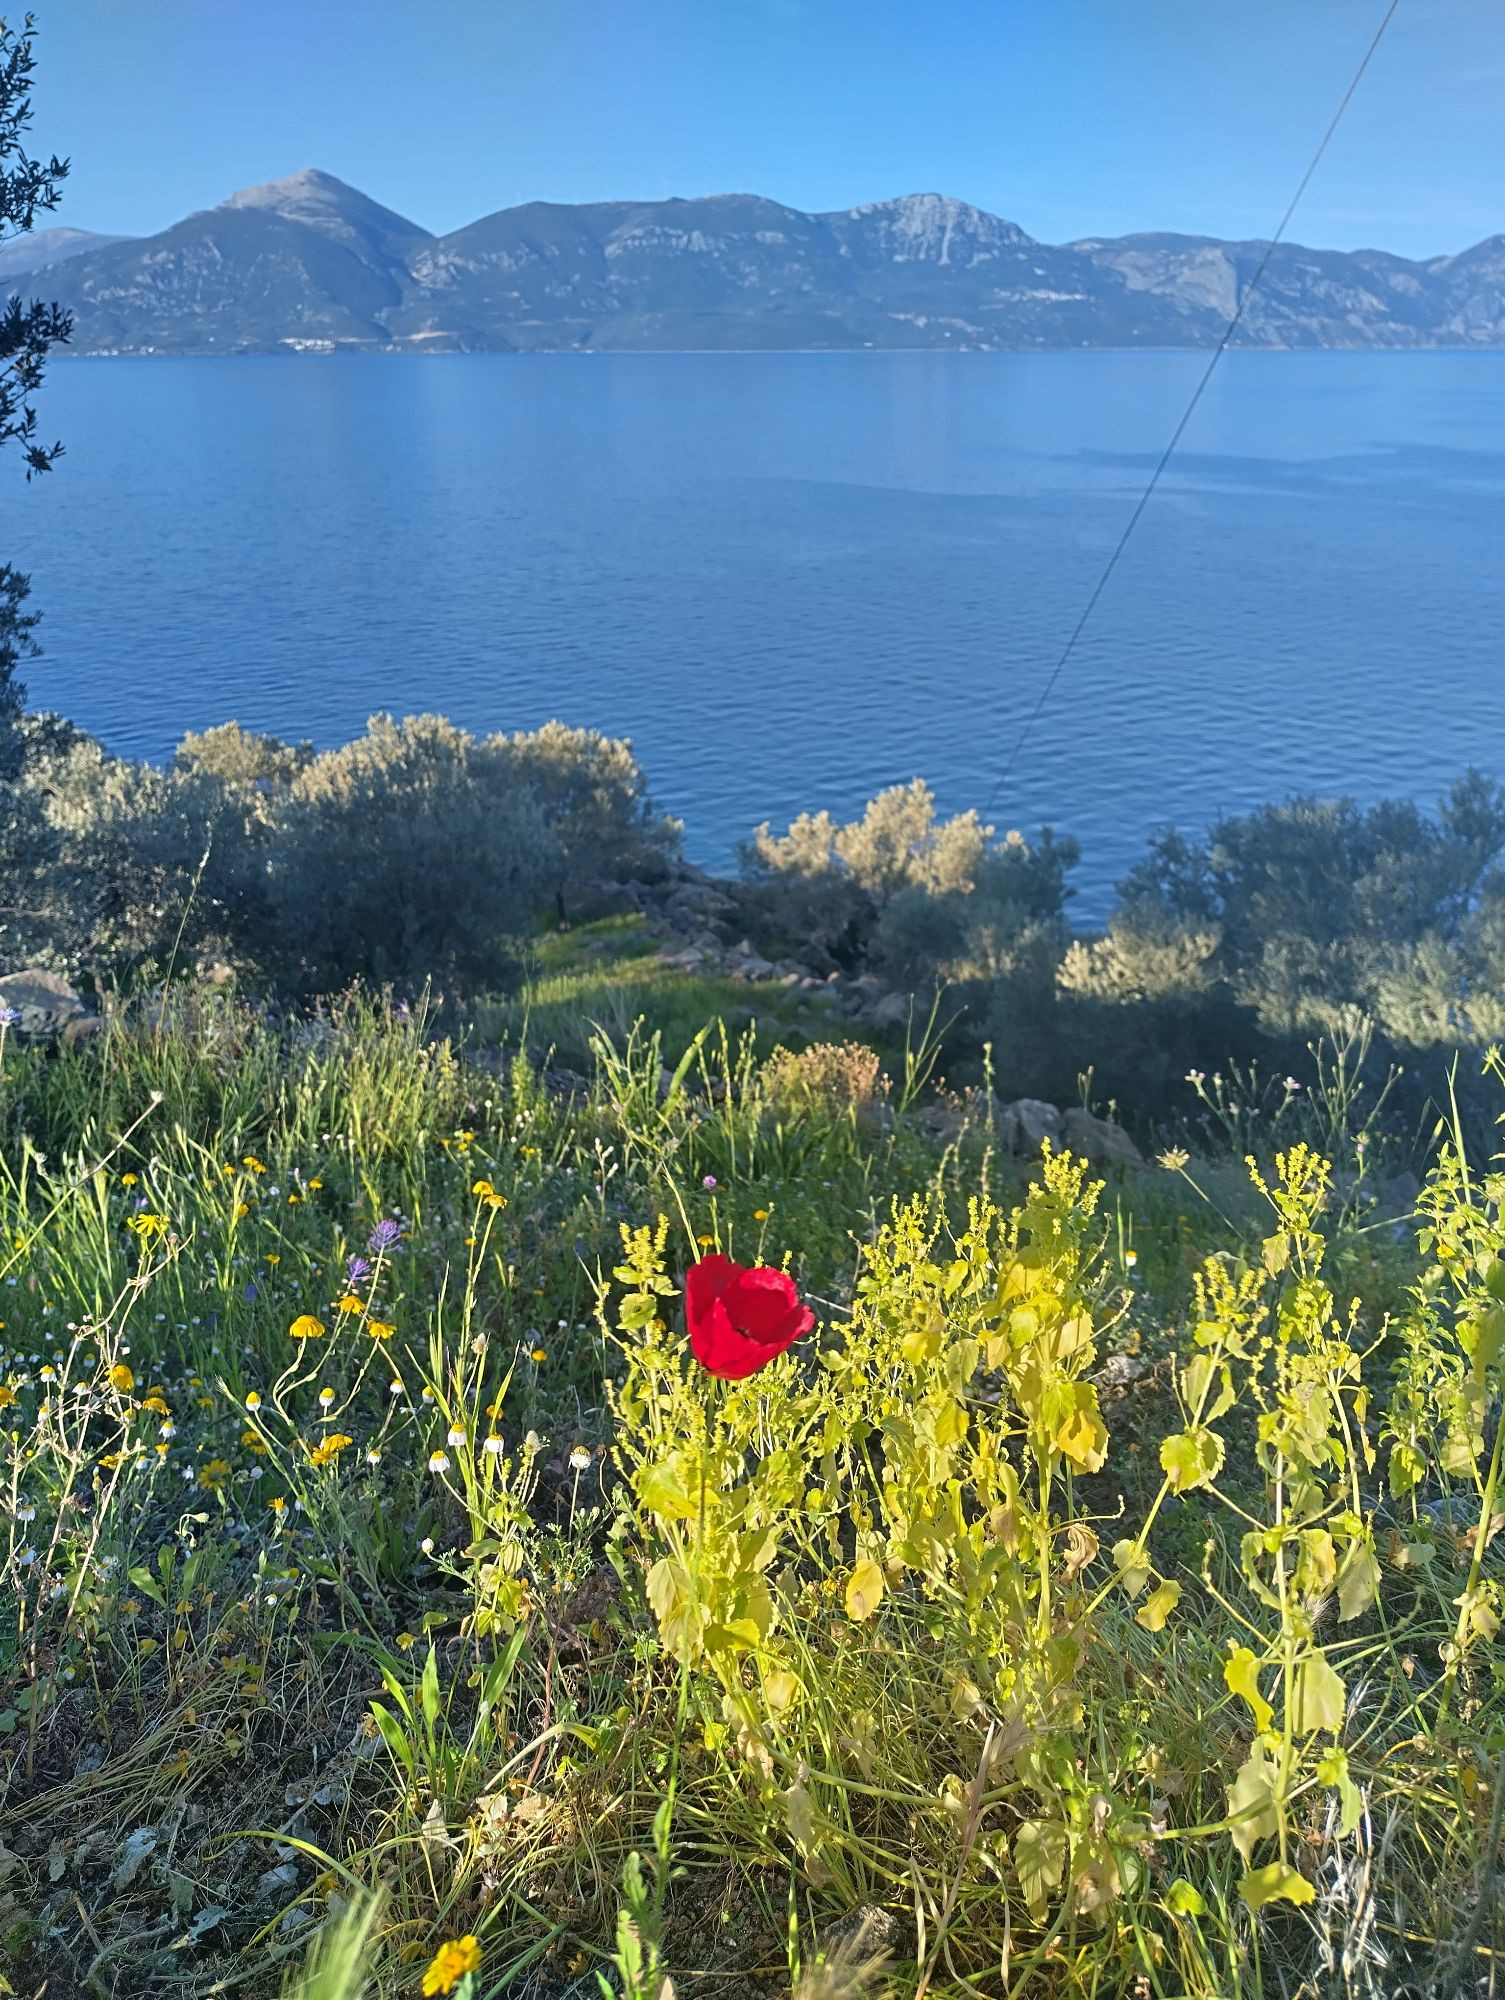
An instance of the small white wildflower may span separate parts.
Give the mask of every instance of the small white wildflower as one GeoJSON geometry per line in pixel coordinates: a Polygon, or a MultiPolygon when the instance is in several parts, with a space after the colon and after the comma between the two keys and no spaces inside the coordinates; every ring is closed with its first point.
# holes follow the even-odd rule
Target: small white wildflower
{"type": "Polygon", "coordinates": [[[497,1434],[491,1434],[485,1439],[483,1448],[486,1453],[493,1456],[500,1456],[503,1449],[503,1440],[497,1434]]]}
{"type": "Polygon", "coordinates": [[[467,1440],[466,1433],[462,1426],[452,1425],[447,1434],[447,1443],[455,1448],[463,1447],[467,1440]]]}
{"type": "Polygon", "coordinates": [[[449,1469],[450,1461],[447,1453],[441,1450],[437,1450],[430,1454],[428,1463],[430,1472],[443,1473],[449,1469]]]}
{"type": "Polygon", "coordinates": [[[591,1455],[588,1449],[582,1445],[577,1445],[570,1451],[568,1464],[576,1471],[582,1471],[589,1468],[591,1461],[591,1455]]]}

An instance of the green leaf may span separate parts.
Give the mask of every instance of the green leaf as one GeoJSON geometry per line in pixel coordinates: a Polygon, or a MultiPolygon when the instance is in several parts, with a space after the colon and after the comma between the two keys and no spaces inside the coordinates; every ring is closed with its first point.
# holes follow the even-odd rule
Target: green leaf
{"type": "Polygon", "coordinates": [[[422,1714],[431,1734],[434,1730],[440,1712],[440,1697],[438,1677],[437,1654],[431,1644],[421,1676],[420,1690],[422,1714]]]}
{"type": "Polygon", "coordinates": [[[658,1620],[664,1640],[676,1654],[684,1650],[688,1637],[687,1628],[691,1589],[690,1577],[684,1565],[673,1558],[664,1557],[655,1562],[648,1571],[646,1582],[648,1601],[658,1620]]]}
{"type": "Polygon", "coordinates": [[[1296,1733],[1306,1735],[1325,1729],[1335,1734],[1342,1728],[1346,1705],[1346,1694],[1343,1682],[1322,1654],[1315,1654],[1302,1661],[1297,1669],[1293,1693],[1291,1723],[1296,1733]]]}
{"type": "Polygon", "coordinates": [[[685,1466],[681,1454],[672,1451],[660,1463],[645,1468],[638,1474],[636,1482],[640,1498],[645,1506],[662,1520],[689,1519],[698,1515],[698,1504],[689,1494],[685,1466]]]}
{"type": "Polygon", "coordinates": [[[1274,1276],[1285,1269],[1289,1260],[1290,1240],[1286,1232],[1278,1232],[1263,1240],[1262,1249],[1262,1259],[1265,1269],[1274,1276]]]}
{"type": "Polygon", "coordinates": [[[1397,1498],[1403,1498],[1415,1489],[1425,1477],[1429,1468],[1426,1458],[1416,1446],[1407,1442],[1397,1442],[1392,1449],[1388,1464],[1388,1476],[1391,1492],[1397,1498]]]}
{"type": "Polygon", "coordinates": [[[1209,1483],[1221,1469],[1224,1455],[1223,1441],[1214,1433],[1201,1427],[1164,1439],[1160,1449],[1160,1463],[1173,1492],[1180,1494],[1209,1483]]]}
{"type": "Polygon", "coordinates": [[[857,1564],[847,1585],[845,1596],[846,1615],[855,1622],[863,1622],[875,1612],[884,1594],[885,1580],[877,1564],[870,1559],[865,1559],[857,1564]]]}
{"type": "Polygon", "coordinates": [[[1226,1364],[1218,1362],[1210,1353],[1199,1353],[1185,1365],[1181,1372],[1180,1383],[1181,1398],[1187,1409],[1203,1424],[1214,1421],[1232,1406],[1235,1396],[1226,1364]],[[1208,1408],[1208,1399],[1216,1376],[1221,1376],[1221,1386],[1208,1408]]]}
{"type": "Polygon", "coordinates": [[[1096,1388],[1086,1382],[1073,1382],[1067,1389],[1067,1404],[1057,1422],[1052,1442],[1067,1460],[1082,1471],[1095,1472],[1105,1463],[1108,1449],[1108,1433],[1099,1412],[1096,1388]]]}
{"type": "Polygon", "coordinates": [[[1162,1630],[1170,1614],[1175,1608],[1181,1596],[1181,1585],[1176,1580],[1163,1581],[1135,1614],[1136,1620],[1146,1631],[1157,1632],[1162,1630]]]}
{"type": "Polygon", "coordinates": [[[1228,1818],[1231,1838],[1246,1862],[1260,1839],[1274,1836],[1278,1830],[1279,1821],[1272,1778],[1272,1767],[1262,1751],[1256,1747],[1240,1769],[1228,1791],[1228,1818]]]}
{"type": "Polygon", "coordinates": [[[1338,1572],[1339,1622],[1344,1622],[1359,1616],[1377,1599],[1381,1577],[1380,1566],[1369,1534],[1365,1532],[1354,1537],[1348,1546],[1338,1572]]]}
{"type": "Polygon", "coordinates": [[[1251,1910],[1255,1911],[1272,1902],[1286,1901],[1299,1906],[1312,1903],[1315,1899],[1313,1884],[1286,1863],[1274,1862],[1246,1874],[1240,1884],[1240,1896],[1251,1910]]]}
{"type": "Polygon", "coordinates": [[[1202,1896],[1193,1884],[1184,1878],[1178,1878],[1169,1885],[1165,1899],[1167,1908],[1174,1914],[1198,1917],[1206,1915],[1206,1905],[1202,1896]]]}
{"type": "Polygon", "coordinates": [[[1344,1838],[1353,1832],[1362,1814],[1362,1794],[1350,1775],[1347,1753],[1340,1747],[1334,1745],[1324,1752],[1317,1763],[1317,1775],[1320,1782],[1337,1790],[1340,1798],[1340,1813],[1339,1832],[1344,1838]]]}
{"type": "Polygon", "coordinates": [[[903,1359],[912,1366],[917,1366],[939,1355],[944,1340],[945,1322],[940,1312],[932,1308],[921,1321],[908,1329],[901,1338],[900,1351],[903,1359]]]}
{"type": "Polygon", "coordinates": [[[165,1608],[166,1600],[162,1589],[152,1571],[142,1566],[134,1566],[129,1571],[130,1580],[148,1597],[159,1606],[165,1608]]]}
{"type": "Polygon", "coordinates": [[[371,1715],[383,1740],[398,1766],[411,1777],[415,1769],[415,1753],[397,1719],[380,1703],[372,1702],[370,1708],[371,1715]]]}
{"type": "Polygon", "coordinates": [[[1114,1544],[1111,1554],[1121,1582],[1131,1600],[1142,1591],[1152,1574],[1151,1567],[1144,1558],[1139,1544],[1126,1538],[1114,1544]]]}
{"type": "Polygon", "coordinates": [[[1475,1369],[1481,1374],[1495,1367],[1505,1346],[1505,1305],[1497,1303],[1487,1308],[1474,1323],[1475,1338],[1472,1349],[1472,1357],[1475,1369]]]}
{"type": "Polygon", "coordinates": [[[1038,1920],[1048,1908],[1050,1890],[1059,1886],[1064,1870],[1067,1852],[1066,1828],[1059,1823],[1026,1821],[1018,1829],[1013,1838],[1013,1857],[1021,1889],[1031,1913],[1038,1920]]]}

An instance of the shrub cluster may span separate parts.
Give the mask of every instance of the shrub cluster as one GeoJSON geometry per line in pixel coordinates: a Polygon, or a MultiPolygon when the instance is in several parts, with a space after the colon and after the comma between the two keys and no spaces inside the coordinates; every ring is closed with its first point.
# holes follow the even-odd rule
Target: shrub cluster
{"type": "Polygon", "coordinates": [[[943,822],[922,782],[880,793],[857,820],[841,826],[828,813],[804,814],[780,836],[761,826],[742,857],[746,906],[767,934],[906,987],[948,985],[975,1046],[989,1040],[1010,1089],[1069,1097],[1084,1069],[1126,1102],[1151,1102],[1196,1064],[1296,1063],[1313,1037],[1348,1037],[1361,1019],[1375,1023],[1379,1051],[1401,1061],[1494,1043],[1505,1031],[1505,788],[1474,770],[1451,786],[1434,816],[1403,800],[1362,809],[1352,801],[1300,798],[1219,819],[1201,838],[1162,829],[1124,882],[1103,934],[1072,937],[1066,914],[1078,845],[1045,829],[1032,844],[1016,831],[998,839],[973,811],[943,822]]]}
{"type": "Polygon", "coordinates": [[[110,973],[164,963],[174,954],[217,954],[288,990],[331,991],[358,977],[407,983],[441,976],[484,981],[505,967],[507,942],[533,929],[545,901],[560,910],[600,882],[660,870],[677,850],[678,827],[655,810],[629,743],[552,722],[533,734],[477,738],[440,717],[372,717],[363,736],[324,753],[229,725],[185,737],[167,769],[113,756],[96,740],[52,715],[21,719],[19,775],[0,792],[0,953],[14,961],[41,959],[110,973]]]}

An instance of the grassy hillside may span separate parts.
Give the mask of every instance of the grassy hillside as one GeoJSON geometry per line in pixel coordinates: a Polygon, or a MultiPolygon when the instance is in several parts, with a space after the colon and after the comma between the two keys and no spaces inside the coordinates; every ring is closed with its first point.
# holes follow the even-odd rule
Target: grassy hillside
{"type": "Polygon", "coordinates": [[[589,1995],[841,1993],[1263,1996],[1487,1991],[1501,1936],[1492,1879],[1501,1832],[1499,1388],[1505,1337],[1505,1175],[1440,1144],[1407,1211],[1371,1200],[1375,1138],[1344,1087],[1233,1108],[1232,1148],[1191,1127],[1152,1167],[1096,1181],[1080,1162],[1007,1157],[987,1098],[935,1099],[926,1049],[806,1040],[789,1052],[809,998],[769,988],[749,1026],[747,989],[670,969],[621,923],[543,945],[521,997],[469,1024],[361,999],[285,1021],[204,993],[117,1019],[87,1047],[59,1055],[0,1037],[0,1429],[10,1613],[0,1654],[0,1949],[17,1994],[589,1995]],[[686,1340],[685,1271],[719,1255],[784,1271],[814,1326],[746,1377],[709,1374],[703,1305],[686,1340]]]}

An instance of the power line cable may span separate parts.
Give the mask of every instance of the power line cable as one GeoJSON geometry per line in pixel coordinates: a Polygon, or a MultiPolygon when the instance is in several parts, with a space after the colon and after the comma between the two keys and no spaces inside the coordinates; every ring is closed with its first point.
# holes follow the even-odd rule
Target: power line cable
{"type": "Polygon", "coordinates": [[[1202,398],[1221,359],[1227,349],[1264,274],[1399,7],[1400,0],[1391,0],[1273,236],[1268,241],[1258,264],[1152,474],[1014,744],[1012,751],[984,806],[984,815],[991,809],[1016,768],[1022,751],[1048,702],[1202,398]]]}

